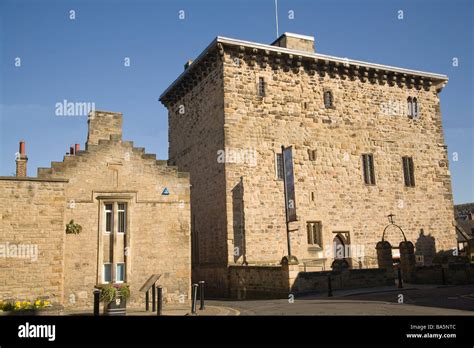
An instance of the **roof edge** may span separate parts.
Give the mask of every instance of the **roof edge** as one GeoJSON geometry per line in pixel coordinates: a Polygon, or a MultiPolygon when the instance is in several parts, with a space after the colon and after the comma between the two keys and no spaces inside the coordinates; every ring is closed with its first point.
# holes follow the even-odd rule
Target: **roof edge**
{"type": "Polygon", "coordinates": [[[219,43],[236,46],[244,46],[276,52],[288,54],[296,54],[299,56],[303,57],[330,61],[342,64],[381,70],[385,70],[402,74],[406,74],[429,78],[437,81],[446,83],[449,79],[447,75],[423,71],[404,68],[392,66],[345,58],[310,52],[291,49],[248,41],[224,37],[222,36],[217,36],[199,55],[193,62],[188,69],[184,70],[166,89],[159,97],[160,102],[165,97],[167,93],[179,83],[182,78],[192,70],[194,65],[199,63],[216,44],[219,43]]]}

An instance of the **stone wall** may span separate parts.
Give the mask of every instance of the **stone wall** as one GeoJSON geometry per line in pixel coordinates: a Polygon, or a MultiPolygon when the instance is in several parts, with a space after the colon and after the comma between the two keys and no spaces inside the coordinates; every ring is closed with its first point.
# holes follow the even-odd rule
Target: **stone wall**
{"type": "Polygon", "coordinates": [[[86,145],[86,149],[88,149],[89,145],[97,145],[100,140],[108,140],[111,135],[118,139],[122,139],[122,119],[123,121],[122,113],[107,112],[101,111],[94,111],[90,113],[88,120],[88,135],[86,145]]]}
{"type": "MultiPolygon", "coordinates": [[[[126,260],[126,282],[130,284],[132,297],[129,302],[131,306],[144,306],[144,294],[137,291],[153,273],[163,274],[157,284],[163,286],[164,300],[169,302],[188,301],[191,284],[189,179],[187,173],[178,172],[176,167],[168,167],[166,161],[157,161],[155,155],[145,153],[144,148],[133,147],[133,142],[123,141],[115,134],[111,134],[108,139],[100,139],[97,144],[89,143],[87,151],[80,151],[74,156],[66,156],[63,162],[53,162],[51,168],[41,168],[38,172],[39,177],[48,178],[66,178],[70,181],[65,190],[67,205],[64,221],[68,222],[72,219],[83,227],[79,235],[67,235],[65,246],[65,307],[90,307],[93,299],[92,292],[95,285],[102,283],[102,262],[97,260],[106,260],[108,249],[97,242],[103,238],[104,243],[109,243],[103,234],[103,219],[101,215],[106,201],[127,202],[127,220],[128,228],[126,242],[115,244],[114,260],[126,260]],[[170,195],[162,194],[166,187],[170,195]]],[[[121,120],[116,120],[116,113],[110,114],[100,111],[95,117],[111,118],[121,124],[121,120]]],[[[95,130],[90,128],[88,134],[93,134],[95,130]]]]}
{"type": "Polygon", "coordinates": [[[283,298],[288,297],[289,292],[288,285],[288,272],[281,266],[250,266],[234,265],[229,267],[229,297],[237,299],[275,298],[283,298]]]}
{"type": "Polygon", "coordinates": [[[32,300],[40,296],[48,296],[52,302],[62,303],[64,291],[64,274],[65,228],[63,224],[66,204],[64,187],[68,180],[42,180],[30,178],[0,177],[0,300],[9,298],[21,300],[32,300]],[[21,249],[23,253],[15,253],[21,249]]]}
{"type": "MultiPolygon", "coordinates": [[[[300,261],[323,260],[327,269],[333,260],[332,247],[336,235],[344,236],[347,244],[361,251],[363,257],[350,260],[351,264],[366,267],[377,267],[375,247],[388,223],[387,214],[394,214],[396,223],[401,226],[427,265],[437,252],[456,248],[450,173],[441,120],[439,92],[446,82],[444,78],[409,75],[401,72],[338,62],[308,53],[258,46],[243,42],[237,43],[218,38],[160,98],[169,111],[170,162],[191,173],[194,248],[193,271],[195,280],[206,279],[210,289],[225,289],[218,294],[226,294],[226,265],[251,264],[277,264],[288,253],[285,221],[283,183],[276,175],[276,155],[281,152],[281,145],[293,147],[298,221],[290,225],[292,252],[300,261]],[[361,156],[368,152],[374,155],[376,185],[364,185],[361,156]],[[322,225],[322,246],[308,246],[306,221],[320,221],[322,225]],[[402,156],[414,157],[415,187],[406,187],[404,183],[402,156]],[[419,117],[408,117],[407,112],[407,97],[418,98],[419,117]],[[330,91],[334,105],[325,108],[323,94],[330,91]],[[219,163],[215,153],[220,150],[226,153],[224,163],[219,163]],[[258,83],[264,78],[263,97],[258,83]]],[[[399,231],[390,228],[385,237],[392,245],[398,245],[403,239],[399,231]]]]}
{"type": "Polygon", "coordinates": [[[289,298],[289,294],[298,295],[303,295],[309,293],[328,291],[328,276],[331,276],[331,285],[333,290],[364,288],[387,286],[394,285],[394,280],[393,273],[385,270],[376,268],[370,269],[354,269],[338,271],[306,272],[301,272],[297,271],[298,265],[252,266],[233,265],[229,267],[229,297],[237,299],[280,298],[289,298]]]}
{"type": "Polygon", "coordinates": [[[225,164],[217,161],[218,151],[224,149],[224,129],[223,116],[224,112],[222,66],[214,62],[213,69],[208,71],[191,92],[176,100],[174,104],[168,105],[169,115],[169,164],[178,166],[179,171],[190,172],[191,192],[193,247],[193,281],[206,280],[206,293],[210,295],[221,296],[227,292],[227,255],[233,251],[227,250],[227,237],[225,232],[227,223],[225,184],[225,164]]]}
{"type": "MultiPolygon", "coordinates": [[[[327,257],[327,267],[333,259],[327,256],[337,232],[347,233],[351,245],[364,247],[363,266],[376,266],[375,245],[381,238],[389,213],[395,214],[395,220],[429,263],[435,252],[456,248],[450,175],[441,122],[440,103],[436,89],[417,88],[348,77],[329,73],[311,74],[305,66],[287,63],[287,57],[265,59],[265,54],[245,53],[237,47],[225,48],[224,59],[225,148],[254,149],[256,153],[256,166],[245,163],[226,163],[227,233],[229,242],[236,245],[233,230],[242,213],[230,208],[235,204],[234,188],[243,180],[244,197],[243,201],[245,220],[245,256],[249,262],[278,262],[287,252],[282,181],[276,178],[275,155],[281,151],[281,145],[293,146],[297,214],[299,220],[290,227],[298,230],[291,234],[292,252],[301,260],[327,257]],[[321,221],[323,230],[323,251],[307,245],[306,221],[321,221]],[[365,152],[374,154],[376,185],[370,186],[363,183],[361,157],[365,152]],[[402,156],[410,156],[414,158],[416,187],[404,186],[402,156]],[[404,114],[408,96],[417,97],[420,108],[419,119],[411,118],[404,114]],[[329,90],[333,95],[333,107],[325,109],[323,93],[329,90]],[[260,76],[265,80],[265,97],[258,96],[257,85],[260,76]],[[309,151],[315,151],[315,160],[310,160],[309,151]]],[[[386,240],[397,246],[403,237],[396,229],[387,231],[386,240]]],[[[233,262],[234,257],[229,246],[229,262],[233,262]]]]}
{"type": "Polygon", "coordinates": [[[447,284],[451,285],[470,284],[474,283],[474,265],[467,263],[450,263],[445,265],[437,264],[429,266],[419,266],[415,268],[415,279],[414,283],[419,284],[447,284]]]}
{"type": "Polygon", "coordinates": [[[300,272],[294,282],[292,288],[292,292],[299,294],[322,291],[328,291],[328,276],[331,276],[331,286],[333,290],[377,287],[394,285],[394,278],[392,273],[384,269],[373,268],[371,269],[354,269],[339,271],[307,272],[300,272]]]}

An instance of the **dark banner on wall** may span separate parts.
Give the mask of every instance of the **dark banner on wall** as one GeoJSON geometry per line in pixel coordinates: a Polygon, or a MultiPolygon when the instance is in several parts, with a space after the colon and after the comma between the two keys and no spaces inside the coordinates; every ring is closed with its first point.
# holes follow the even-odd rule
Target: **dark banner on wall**
{"type": "Polygon", "coordinates": [[[295,189],[294,176],[292,154],[292,146],[285,148],[284,147],[282,152],[284,171],[285,200],[287,215],[287,222],[297,221],[296,212],[295,189]]]}

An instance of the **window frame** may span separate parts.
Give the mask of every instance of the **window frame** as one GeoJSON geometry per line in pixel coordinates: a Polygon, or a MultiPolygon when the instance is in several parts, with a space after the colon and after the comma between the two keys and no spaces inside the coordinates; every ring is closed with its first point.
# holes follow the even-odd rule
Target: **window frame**
{"type": "Polygon", "coordinates": [[[284,180],[284,176],[283,159],[283,154],[281,153],[276,152],[275,155],[275,174],[276,180],[284,180]],[[281,173],[281,178],[280,176],[281,173]]]}
{"type": "Polygon", "coordinates": [[[104,222],[103,233],[106,234],[111,234],[113,233],[114,225],[114,203],[112,202],[108,202],[104,203],[104,222]],[[107,230],[107,221],[108,213],[110,213],[110,230],[107,230]],[[110,204],[111,208],[109,211],[107,208],[110,204]]]}
{"type": "Polygon", "coordinates": [[[407,98],[407,112],[409,117],[413,117],[413,110],[412,97],[410,96],[408,97],[407,98]]]}
{"type": "Polygon", "coordinates": [[[102,282],[105,284],[109,284],[113,283],[113,273],[112,271],[113,263],[109,262],[103,262],[102,265],[102,282]],[[105,278],[106,272],[105,270],[106,266],[109,266],[110,270],[109,272],[110,274],[110,279],[108,282],[105,278]]]}
{"type": "Polygon", "coordinates": [[[414,164],[413,157],[407,156],[403,156],[402,159],[402,166],[404,178],[404,186],[407,187],[415,187],[416,185],[414,169],[414,164]]]}
{"type": "Polygon", "coordinates": [[[363,178],[365,185],[370,186],[375,186],[377,181],[376,179],[375,172],[375,163],[373,153],[365,153],[361,155],[362,165],[362,172],[363,178]]]}
{"type": "Polygon", "coordinates": [[[418,118],[419,116],[418,100],[415,96],[413,99],[412,97],[412,118],[418,118]]]}
{"type": "Polygon", "coordinates": [[[262,98],[266,97],[266,90],[267,85],[264,76],[258,76],[257,87],[257,92],[258,96],[262,98]]]}
{"type": "Polygon", "coordinates": [[[316,221],[310,220],[312,221],[306,221],[307,235],[307,243],[309,248],[315,248],[322,249],[323,239],[322,226],[322,222],[320,221],[316,221]],[[315,230],[316,225],[317,226],[317,230],[315,230]]]}
{"type": "Polygon", "coordinates": [[[115,279],[114,283],[121,284],[119,283],[124,283],[126,279],[126,262],[119,262],[114,264],[115,266],[115,279]],[[123,265],[123,278],[122,280],[118,280],[118,276],[119,272],[118,271],[119,265],[123,265]]]}
{"type": "Polygon", "coordinates": [[[127,221],[128,223],[127,214],[128,208],[126,202],[116,202],[117,208],[117,232],[115,233],[122,235],[126,234],[127,230],[127,221]],[[124,230],[122,231],[118,230],[120,229],[120,213],[123,213],[123,217],[124,219],[123,224],[124,230]],[[124,205],[124,209],[123,210],[119,208],[122,203],[124,205]]]}
{"type": "Polygon", "coordinates": [[[327,110],[328,109],[334,108],[334,96],[331,90],[324,90],[323,95],[323,100],[324,106],[327,110]],[[329,96],[329,99],[327,99],[327,96],[329,96]]]}

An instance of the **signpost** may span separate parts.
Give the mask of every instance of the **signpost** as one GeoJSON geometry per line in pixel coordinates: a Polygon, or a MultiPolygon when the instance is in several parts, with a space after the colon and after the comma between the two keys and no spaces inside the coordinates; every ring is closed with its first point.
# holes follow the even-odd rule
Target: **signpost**
{"type": "Polygon", "coordinates": [[[291,251],[290,234],[289,223],[297,220],[296,211],[295,190],[294,175],[292,155],[292,147],[290,146],[286,148],[282,145],[282,158],[284,186],[285,204],[286,225],[287,235],[288,252],[288,256],[291,257],[291,251]]]}

